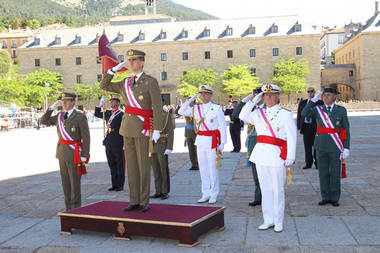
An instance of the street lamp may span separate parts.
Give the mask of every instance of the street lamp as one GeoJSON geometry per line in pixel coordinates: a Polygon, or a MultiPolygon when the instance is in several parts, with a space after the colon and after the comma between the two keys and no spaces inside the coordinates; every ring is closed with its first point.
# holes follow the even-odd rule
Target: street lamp
{"type": "MultiPolygon", "coordinates": [[[[45,112],[47,110],[48,106],[48,94],[47,90],[46,90],[45,91],[45,112]]],[[[45,87],[46,89],[49,88],[50,86],[51,85],[47,82],[45,82],[45,87]]]]}

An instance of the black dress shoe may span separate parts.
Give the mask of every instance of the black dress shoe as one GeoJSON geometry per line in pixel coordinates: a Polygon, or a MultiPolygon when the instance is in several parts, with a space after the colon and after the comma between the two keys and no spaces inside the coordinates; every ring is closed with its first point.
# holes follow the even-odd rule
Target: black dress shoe
{"type": "Polygon", "coordinates": [[[304,169],[310,169],[311,167],[312,166],[308,167],[310,166],[304,166],[302,169],[306,170],[304,169]]]}
{"type": "Polygon", "coordinates": [[[166,193],[162,193],[164,194],[161,194],[161,200],[164,200],[168,198],[170,196],[166,193]]]}
{"type": "Polygon", "coordinates": [[[253,201],[254,202],[251,202],[247,205],[251,206],[254,206],[261,205],[261,201],[253,201]]]}
{"type": "Polygon", "coordinates": [[[149,197],[152,198],[161,198],[162,196],[162,194],[160,193],[156,193],[153,195],[149,197]]]}
{"type": "Polygon", "coordinates": [[[143,213],[149,210],[149,206],[147,205],[141,205],[138,211],[138,212],[143,213]]]}
{"type": "Polygon", "coordinates": [[[123,209],[123,211],[130,211],[135,210],[140,208],[140,205],[136,204],[138,205],[130,205],[123,209]]]}
{"type": "Polygon", "coordinates": [[[199,168],[197,167],[192,167],[188,170],[199,170],[199,168]]]}
{"type": "Polygon", "coordinates": [[[327,200],[323,200],[319,202],[318,205],[325,205],[331,202],[327,200]]]}
{"type": "Polygon", "coordinates": [[[109,191],[113,191],[117,188],[114,187],[112,187],[107,190],[109,191]]]}
{"type": "Polygon", "coordinates": [[[123,189],[123,187],[117,187],[116,186],[115,191],[122,191],[123,189]]]}
{"type": "Polygon", "coordinates": [[[339,203],[337,202],[332,202],[332,206],[337,207],[339,206],[339,203]]]}

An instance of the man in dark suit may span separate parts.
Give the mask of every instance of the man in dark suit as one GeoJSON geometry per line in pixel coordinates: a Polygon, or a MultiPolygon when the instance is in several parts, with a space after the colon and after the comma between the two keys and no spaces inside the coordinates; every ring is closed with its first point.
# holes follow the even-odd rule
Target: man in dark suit
{"type": "MultiPolygon", "coordinates": [[[[110,103],[111,110],[106,110],[104,114],[107,128],[105,139],[103,140],[103,144],[105,147],[108,164],[110,168],[111,174],[112,187],[107,190],[111,191],[122,191],[123,189],[125,178],[125,169],[123,157],[123,137],[119,133],[119,131],[123,115],[123,111],[119,110],[120,102],[120,98],[115,95],[111,94],[110,103]]],[[[105,100],[102,96],[99,106],[95,106],[95,117],[103,118],[102,107],[105,101],[105,100]]]]}
{"type": "Polygon", "coordinates": [[[244,122],[243,122],[237,117],[232,114],[234,110],[237,106],[238,102],[237,100],[233,100],[230,106],[228,106],[225,110],[224,114],[229,116],[230,118],[230,122],[229,126],[230,134],[233,144],[234,149],[230,152],[240,152],[241,146],[241,129],[244,125],[244,122]]]}
{"type": "MultiPolygon", "coordinates": [[[[310,99],[314,97],[315,93],[315,89],[313,87],[309,87],[305,90],[307,91],[308,99],[302,100],[299,104],[297,112],[297,128],[303,136],[304,147],[305,151],[305,165],[302,169],[307,169],[311,168],[314,160],[316,170],[317,168],[316,153],[315,148],[313,152],[314,139],[315,139],[317,125],[314,117],[302,117],[301,113],[303,109],[310,101],[310,99]]],[[[320,99],[317,103],[317,105],[324,104],[320,99]]]]}

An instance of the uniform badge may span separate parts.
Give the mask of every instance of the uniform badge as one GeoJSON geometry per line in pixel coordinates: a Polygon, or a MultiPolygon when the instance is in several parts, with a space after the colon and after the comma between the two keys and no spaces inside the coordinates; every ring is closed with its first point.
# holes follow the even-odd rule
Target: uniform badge
{"type": "Polygon", "coordinates": [[[120,235],[123,235],[124,234],[126,229],[125,228],[124,223],[120,222],[119,224],[118,222],[117,231],[120,235]]]}
{"type": "Polygon", "coordinates": [[[278,128],[277,126],[276,131],[279,132],[280,130],[279,126],[278,128]]]}
{"type": "Polygon", "coordinates": [[[211,108],[212,111],[214,108],[211,108]]]}
{"type": "Polygon", "coordinates": [[[108,128],[108,133],[109,133],[113,130],[111,128],[108,128]]]}
{"type": "Polygon", "coordinates": [[[337,126],[340,125],[340,121],[336,121],[336,124],[337,126]]]}
{"type": "Polygon", "coordinates": [[[143,100],[143,95],[141,95],[139,96],[138,97],[139,100],[143,100]]]}
{"type": "Polygon", "coordinates": [[[213,121],[215,120],[211,119],[210,122],[213,123],[213,121]]]}
{"type": "Polygon", "coordinates": [[[76,130],[75,126],[74,128],[73,126],[71,129],[72,132],[75,132],[76,130]]]}
{"type": "Polygon", "coordinates": [[[145,85],[148,86],[148,81],[145,81],[145,85]]]}

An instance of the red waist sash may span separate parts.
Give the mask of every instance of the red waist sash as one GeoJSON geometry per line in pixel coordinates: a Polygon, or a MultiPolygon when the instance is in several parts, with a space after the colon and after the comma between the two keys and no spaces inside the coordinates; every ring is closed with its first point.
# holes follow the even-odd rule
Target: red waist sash
{"type": "Polygon", "coordinates": [[[82,142],[78,141],[73,141],[69,140],[59,139],[59,143],[65,145],[73,145],[75,146],[74,153],[74,164],[78,166],[77,169],[77,173],[79,176],[83,174],[87,174],[85,163],[88,163],[89,159],[89,156],[86,161],[86,162],[82,164],[79,148],[83,146],[82,142]]]}
{"type": "Polygon", "coordinates": [[[347,139],[347,131],[344,129],[340,129],[328,128],[320,126],[317,126],[317,133],[320,134],[331,134],[338,133],[339,135],[339,137],[342,142],[343,145],[344,141],[345,140],[347,139]]]}
{"type": "Polygon", "coordinates": [[[215,148],[217,149],[218,147],[221,143],[221,138],[220,131],[218,130],[211,130],[207,131],[198,131],[197,135],[206,136],[211,136],[212,138],[212,149],[215,148]]]}
{"type": "Polygon", "coordinates": [[[287,141],[282,139],[270,136],[262,135],[258,135],[257,138],[257,143],[261,143],[270,144],[277,146],[279,146],[281,149],[280,158],[284,160],[286,160],[287,154],[287,141]]]}
{"type": "Polygon", "coordinates": [[[148,131],[151,130],[152,124],[151,120],[153,117],[153,110],[142,109],[134,107],[129,106],[125,106],[125,113],[131,114],[143,117],[144,118],[143,125],[143,129],[148,131]]]}

